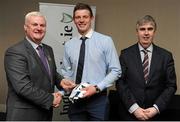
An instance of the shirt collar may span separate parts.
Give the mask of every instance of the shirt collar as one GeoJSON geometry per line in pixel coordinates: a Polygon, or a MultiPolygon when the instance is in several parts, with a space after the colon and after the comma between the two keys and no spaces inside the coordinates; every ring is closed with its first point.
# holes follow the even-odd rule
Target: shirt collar
{"type": "MultiPolygon", "coordinates": [[[[153,50],[153,45],[152,44],[146,49],[148,52],[152,52],[153,50]]],[[[138,42],[138,46],[140,51],[144,50],[144,49],[138,42]]]]}
{"type": "MultiPolygon", "coordinates": [[[[26,36],[26,40],[32,45],[34,49],[37,49],[38,46],[40,46],[32,41],[26,36]]],[[[42,43],[40,45],[43,46],[42,43]]]]}
{"type": "MultiPolygon", "coordinates": [[[[90,38],[92,37],[93,32],[94,32],[92,28],[91,28],[85,36],[85,37],[90,38]]],[[[80,33],[78,37],[79,37],[79,40],[82,36],[80,33]]]]}

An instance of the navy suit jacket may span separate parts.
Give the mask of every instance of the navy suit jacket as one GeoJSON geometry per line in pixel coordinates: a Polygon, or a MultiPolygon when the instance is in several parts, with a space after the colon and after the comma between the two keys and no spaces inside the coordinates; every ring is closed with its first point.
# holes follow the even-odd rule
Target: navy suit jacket
{"type": "Polygon", "coordinates": [[[43,44],[44,51],[48,61],[51,72],[51,78],[46,71],[44,66],[35,50],[29,42],[25,39],[24,40],[13,46],[8,49],[7,50],[5,54],[4,65],[5,63],[5,68],[8,84],[7,108],[7,120],[51,120],[52,118],[52,107],[53,99],[54,99],[52,94],[54,91],[54,85],[56,84],[58,88],[60,88],[59,84],[62,79],[62,78],[56,71],[56,67],[52,48],[50,46],[43,44]]]}
{"type": "Polygon", "coordinates": [[[174,94],[177,88],[176,83],[176,77],[174,65],[174,61],[171,53],[168,51],[157,46],[153,44],[153,49],[151,63],[149,77],[148,83],[146,85],[144,79],[142,63],[140,53],[138,46],[138,44],[135,44],[126,49],[122,50],[119,58],[122,69],[122,76],[117,82],[116,87],[120,96],[121,100],[126,108],[127,110],[135,103],[137,103],[140,107],[145,108],[152,107],[155,103],[158,107],[160,112],[164,110],[167,106],[171,98],[174,94]]]}

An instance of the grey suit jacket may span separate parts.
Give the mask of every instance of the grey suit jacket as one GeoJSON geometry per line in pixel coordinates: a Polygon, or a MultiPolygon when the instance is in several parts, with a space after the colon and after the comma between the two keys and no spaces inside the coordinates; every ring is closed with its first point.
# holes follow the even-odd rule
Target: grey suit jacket
{"type": "Polygon", "coordinates": [[[4,62],[6,75],[7,77],[8,85],[7,108],[7,120],[51,120],[52,116],[52,107],[53,97],[52,93],[54,92],[54,85],[56,84],[58,88],[60,88],[59,84],[62,79],[62,78],[56,71],[56,67],[54,59],[53,51],[51,47],[47,45],[43,44],[43,47],[45,51],[45,53],[47,57],[51,72],[51,76],[50,78],[48,74],[45,69],[45,68],[40,59],[38,55],[30,43],[29,43],[26,39],[11,47],[6,51],[5,56],[4,62]]]}
{"type": "Polygon", "coordinates": [[[135,103],[139,103],[138,104],[140,107],[145,108],[152,107],[154,103],[155,104],[157,105],[161,113],[166,108],[171,98],[174,94],[176,90],[177,86],[176,85],[176,77],[174,65],[174,61],[171,53],[168,51],[157,46],[153,44],[153,49],[151,63],[150,69],[149,80],[147,84],[145,84],[145,80],[144,79],[142,63],[138,46],[138,44],[134,44],[136,45],[131,46],[128,48],[121,51],[120,60],[121,65],[122,69],[122,77],[117,81],[117,85],[116,86],[118,91],[120,95],[120,97],[127,110],[135,103]]]}

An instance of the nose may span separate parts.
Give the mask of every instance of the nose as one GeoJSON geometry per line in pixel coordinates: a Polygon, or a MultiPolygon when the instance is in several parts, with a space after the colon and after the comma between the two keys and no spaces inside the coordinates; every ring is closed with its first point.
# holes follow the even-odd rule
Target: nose
{"type": "Polygon", "coordinates": [[[84,18],[82,16],[80,19],[80,22],[83,22],[84,20],[84,18]]]}
{"type": "Polygon", "coordinates": [[[146,28],[145,30],[145,33],[146,35],[150,33],[149,32],[146,28]]]}
{"type": "Polygon", "coordinates": [[[40,25],[38,25],[37,28],[38,30],[42,30],[44,28],[40,25]]]}

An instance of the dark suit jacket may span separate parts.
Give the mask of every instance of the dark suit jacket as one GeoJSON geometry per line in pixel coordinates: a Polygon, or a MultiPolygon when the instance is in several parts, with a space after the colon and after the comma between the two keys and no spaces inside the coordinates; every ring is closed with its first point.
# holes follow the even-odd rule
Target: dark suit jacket
{"type": "Polygon", "coordinates": [[[171,53],[166,50],[159,47],[153,44],[153,49],[151,63],[149,77],[148,83],[146,85],[144,79],[142,63],[138,46],[138,44],[133,45],[128,48],[123,50],[122,51],[119,59],[122,69],[122,76],[117,82],[116,86],[120,96],[121,100],[126,108],[127,111],[134,103],[137,103],[140,107],[145,108],[152,107],[155,103],[158,107],[160,112],[162,112],[167,106],[171,98],[174,94],[177,88],[176,83],[176,77],[174,65],[174,61],[171,53]]]}
{"type": "Polygon", "coordinates": [[[53,51],[51,47],[44,44],[43,45],[44,50],[48,60],[52,76],[51,79],[49,76],[45,69],[45,68],[40,59],[38,55],[30,43],[29,43],[26,39],[13,46],[8,49],[7,50],[5,54],[5,59],[4,61],[8,84],[7,109],[7,120],[51,120],[52,118],[52,109],[53,97],[52,93],[54,92],[54,87],[55,83],[58,87],[62,78],[56,71],[56,67],[54,59],[53,51]]]}

